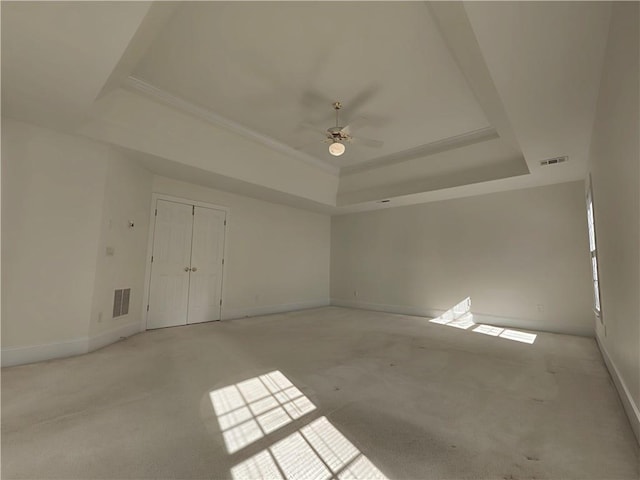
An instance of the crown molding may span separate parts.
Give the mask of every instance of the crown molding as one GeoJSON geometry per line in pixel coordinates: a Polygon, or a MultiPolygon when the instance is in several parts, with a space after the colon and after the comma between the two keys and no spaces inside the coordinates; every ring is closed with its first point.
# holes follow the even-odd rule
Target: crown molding
{"type": "Polygon", "coordinates": [[[480,129],[440,140],[409,149],[376,158],[366,162],[351,166],[343,167],[340,171],[341,176],[354,174],[411,160],[478,143],[498,138],[500,138],[495,128],[490,127],[480,129]]]}
{"type": "Polygon", "coordinates": [[[158,101],[201,119],[209,123],[236,133],[243,137],[261,144],[271,149],[292,157],[318,168],[335,175],[339,175],[339,168],[291,147],[270,137],[266,136],[213,112],[174,95],[133,76],[129,76],[124,83],[127,88],[147,95],[158,101]]]}

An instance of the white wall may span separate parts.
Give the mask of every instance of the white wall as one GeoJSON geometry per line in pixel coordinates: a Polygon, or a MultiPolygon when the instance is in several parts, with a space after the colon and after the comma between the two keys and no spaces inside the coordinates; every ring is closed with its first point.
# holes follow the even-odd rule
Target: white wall
{"type": "Polygon", "coordinates": [[[111,147],[80,137],[61,133],[9,119],[2,120],[2,365],[24,363],[86,352],[138,331],[143,323],[144,283],[152,185],[154,191],[230,207],[223,294],[223,317],[232,318],[329,304],[330,216],[253,199],[152,175],[138,164],[111,147]],[[115,319],[111,318],[114,288],[132,288],[129,315],[115,319]],[[114,255],[106,255],[106,246],[113,247],[114,255]],[[128,227],[128,220],[134,220],[134,229],[128,227]]]}
{"type": "Polygon", "coordinates": [[[2,260],[2,347],[18,347],[55,344],[60,342],[77,342],[69,347],[78,348],[77,341],[86,340],[95,273],[96,253],[98,247],[103,196],[106,178],[108,148],[93,142],[3,118],[2,131],[2,260]]]}
{"type": "Polygon", "coordinates": [[[116,151],[112,149],[109,154],[101,224],[101,232],[98,250],[89,335],[92,340],[91,349],[110,343],[122,336],[127,336],[138,331],[141,320],[144,287],[145,267],[151,199],[152,174],[116,151]],[[129,314],[113,319],[112,313],[114,289],[131,288],[129,314]],[[107,246],[113,249],[113,255],[106,255],[107,246]],[[134,228],[129,228],[129,221],[134,221],[134,228]]]}
{"type": "Polygon", "coordinates": [[[76,136],[64,134],[9,119],[2,120],[2,365],[11,365],[82,353],[96,348],[138,331],[140,325],[151,190],[151,174],[110,147],[76,136]],[[113,291],[117,287],[132,287],[132,300],[129,316],[111,320],[113,291]],[[105,256],[106,245],[115,247],[115,256],[105,256]],[[130,218],[136,222],[135,229],[129,229],[126,223],[130,218]],[[99,311],[103,312],[102,321],[98,322],[99,311]]]}
{"type": "Polygon", "coordinates": [[[596,319],[597,337],[613,378],[616,383],[637,436],[640,441],[640,162],[639,59],[639,3],[617,3],[613,6],[611,22],[590,153],[590,170],[592,179],[600,279],[603,325],[596,319]]]}
{"type": "Polygon", "coordinates": [[[471,297],[472,313],[490,317],[494,324],[577,334],[592,335],[589,259],[583,182],[573,182],[529,189],[332,217],[331,286],[332,304],[435,316],[467,297],[471,297]]]}
{"type": "Polygon", "coordinates": [[[153,178],[153,191],[159,193],[210,203],[230,208],[226,240],[227,246],[223,292],[223,318],[234,318],[329,304],[330,216],[241,196],[159,176],[153,178]]]}

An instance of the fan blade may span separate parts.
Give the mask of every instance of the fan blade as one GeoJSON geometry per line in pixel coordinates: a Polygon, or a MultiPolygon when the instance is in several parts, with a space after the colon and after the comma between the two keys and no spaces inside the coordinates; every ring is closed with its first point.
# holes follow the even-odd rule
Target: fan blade
{"type": "Polygon", "coordinates": [[[366,115],[358,115],[352,118],[348,125],[352,128],[357,128],[370,126],[373,127],[379,127],[387,125],[389,121],[388,117],[385,117],[377,115],[366,115]]]}
{"type": "Polygon", "coordinates": [[[300,100],[300,104],[304,107],[316,108],[322,106],[329,106],[335,101],[314,90],[308,90],[303,92],[302,96],[300,100]]]}
{"type": "Polygon", "coordinates": [[[351,129],[350,131],[351,125],[346,125],[346,126],[341,128],[341,132],[348,136],[351,136],[351,129]]]}
{"type": "Polygon", "coordinates": [[[302,122],[304,123],[299,124],[299,128],[303,128],[309,130],[311,130],[317,133],[321,133],[322,135],[327,136],[327,131],[307,122],[302,122]]]}
{"type": "Polygon", "coordinates": [[[302,95],[300,99],[301,113],[306,117],[317,123],[327,124],[335,122],[335,112],[333,111],[332,104],[337,100],[333,100],[314,90],[306,90],[302,95]]]}
{"type": "Polygon", "coordinates": [[[352,142],[358,144],[362,144],[362,145],[374,148],[379,148],[383,146],[385,142],[378,140],[370,139],[362,137],[352,137],[352,142]]]}
{"type": "Polygon", "coordinates": [[[350,112],[355,112],[361,107],[367,103],[378,92],[379,88],[377,85],[372,85],[363,91],[358,94],[352,99],[347,103],[346,101],[344,104],[346,109],[350,112]]]}

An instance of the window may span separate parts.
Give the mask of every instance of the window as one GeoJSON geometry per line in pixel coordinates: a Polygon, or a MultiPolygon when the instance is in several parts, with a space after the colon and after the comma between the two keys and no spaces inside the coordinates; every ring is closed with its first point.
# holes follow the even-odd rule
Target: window
{"type": "Polygon", "coordinates": [[[591,182],[589,182],[589,189],[587,193],[587,215],[589,239],[589,246],[591,259],[592,275],[594,294],[594,310],[597,316],[602,320],[601,313],[601,306],[599,286],[598,266],[594,216],[593,199],[591,182]]]}

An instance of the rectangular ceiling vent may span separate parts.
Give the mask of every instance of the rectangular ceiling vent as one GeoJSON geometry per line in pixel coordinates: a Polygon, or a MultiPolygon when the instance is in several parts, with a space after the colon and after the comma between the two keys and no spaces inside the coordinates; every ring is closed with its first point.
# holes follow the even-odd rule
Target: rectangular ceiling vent
{"type": "Polygon", "coordinates": [[[554,165],[568,161],[568,157],[566,156],[562,156],[560,157],[556,157],[549,159],[541,161],[540,160],[540,165],[543,166],[554,165]]]}

